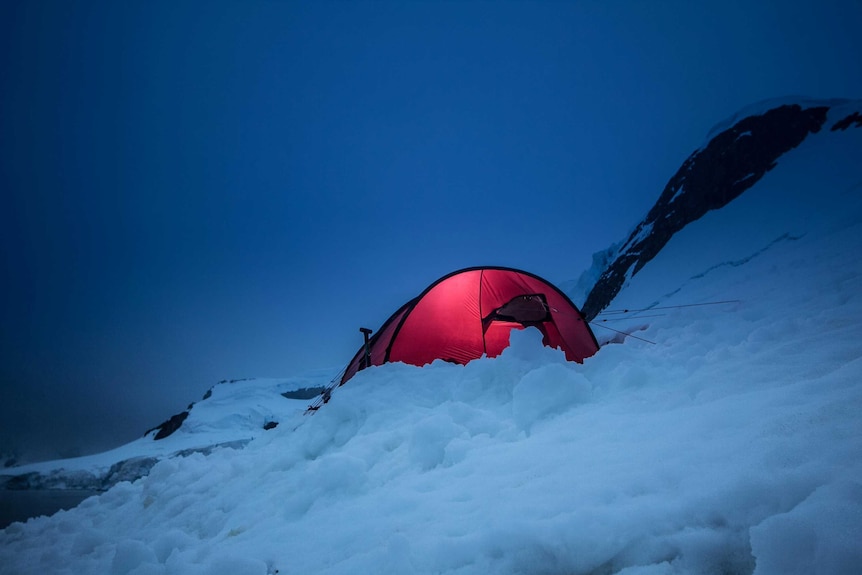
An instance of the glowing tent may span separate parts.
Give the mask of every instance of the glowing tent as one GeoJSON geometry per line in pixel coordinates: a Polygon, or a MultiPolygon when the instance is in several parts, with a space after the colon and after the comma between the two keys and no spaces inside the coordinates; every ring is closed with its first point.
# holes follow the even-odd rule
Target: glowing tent
{"type": "Polygon", "coordinates": [[[509,345],[509,334],[512,329],[535,327],[543,334],[543,345],[563,350],[567,360],[581,362],[599,349],[596,339],[580,311],[565,294],[548,282],[531,273],[503,267],[475,267],[454,272],[438,280],[395,312],[357,353],[348,365],[340,381],[344,383],[365,367],[392,362],[401,362],[421,366],[438,359],[463,364],[483,356],[496,357],[509,345]]]}

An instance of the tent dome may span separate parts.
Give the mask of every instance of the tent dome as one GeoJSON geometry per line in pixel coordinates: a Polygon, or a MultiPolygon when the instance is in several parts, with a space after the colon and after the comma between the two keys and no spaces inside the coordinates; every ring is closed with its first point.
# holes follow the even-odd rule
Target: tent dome
{"type": "Polygon", "coordinates": [[[569,361],[581,362],[599,349],[596,339],[580,311],[563,292],[545,280],[528,272],[502,267],[475,267],[454,272],[441,278],[396,311],[369,340],[368,349],[363,345],[345,369],[340,384],[344,383],[365,367],[392,362],[401,362],[421,366],[438,359],[463,364],[483,356],[496,357],[509,345],[509,334],[512,329],[535,327],[542,332],[544,345],[562,350],[569,361]]]}

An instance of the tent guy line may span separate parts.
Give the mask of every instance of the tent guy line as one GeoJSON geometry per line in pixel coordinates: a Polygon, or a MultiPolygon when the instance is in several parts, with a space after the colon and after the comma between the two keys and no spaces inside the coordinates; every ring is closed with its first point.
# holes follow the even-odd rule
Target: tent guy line
{"type": "MultiPolygon", "coordinates": [[[[619,330],[614,329],[604,325],[599,324],[595,327],[600,327],[614,332],[619,334],[639,340],[650,344],[657,345],[657,342],[652,341],[638,336],[636,336],[631,333],[619,330]]],[[[596,325],[592,322],[590,322],[591,327],[596,325]]]]}
{"type": "Polygon", "coordinates": [[[589,323],[593,325],[598,322],[602,323],[612,321],[623,321],[631,319],[638,319],[658,317],[662,317],[668,314],[652,314],[650,315],[638,315],[633,318],[625,317],[604,318],[602,319],[593,320],[589,323]]]}
{"type": "MultiPolygon", "coordinates": [[[[620,316],[626,314],[638,313],[642,312],[704,306],[738,303],[742,300],[722,300],[724,301],[707,302],[691,304],[684,304],[672,306],[665,306],[651,307],[639,309],[630,309],[612,310],[601,312],[597,315],[611,315],[620,316]]],[[[595,319],[589,322],[590,326],[603,328],[625,336],[633,338],[656,346],[657,342],[633,335],[632,333],[614,329],[602,324],[608,321],[618,321],[630,319],[641,319],[653,317],[660,317],[667,314],[654,314],[650,315],[621,317],[603,318],[595,319]]]]}
{"type": "Polygon", "coordinates": [[[685,304],[673,306],[668,306],[650,307],[639,309],[631,309],[611,310],[599,312],[597,315],[608,315],[632,313],[660,310],[683,308],[692,307],[738,303],[742,300],[724,300],[722,301],[709,302],[690,304],[685,304]]]}

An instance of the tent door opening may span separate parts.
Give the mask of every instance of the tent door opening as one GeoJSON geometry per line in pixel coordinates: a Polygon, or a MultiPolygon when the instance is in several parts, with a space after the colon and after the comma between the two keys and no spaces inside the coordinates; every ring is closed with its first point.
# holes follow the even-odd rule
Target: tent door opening
{"type": "Polygon", "coordinates": [[[529,294],[517,296],[505,304],[497,308],[482,319],[483,330],[487,331],[492,322],[499,321],[520,324],[525,327],[532,326],[537,326],[552,319],[546,297],[542,294],[529,294]]]}

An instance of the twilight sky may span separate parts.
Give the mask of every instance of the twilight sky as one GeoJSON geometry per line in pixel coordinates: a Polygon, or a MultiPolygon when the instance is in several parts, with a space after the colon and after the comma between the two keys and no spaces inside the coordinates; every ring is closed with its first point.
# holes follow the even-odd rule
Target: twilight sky
{"type": "Polygon", "coordinates": [[[308,369],[345,365],[361,343],[360,325],[376,328],[400,305],[449,271],[473,265],[503,265],[525,269],[556,283],[578,277],[594,253],[623,238],[652,205],[671,176],[712,127],[746,105],[775,96],[861,97],[862,2],[637,1],[531,2],[247,2],[11,0],[0,4],[0,266],[0,452],[16,449],[42,458],[104,449],[127,441],[182,409],[220,379],[297,375],[308,369]]]}

